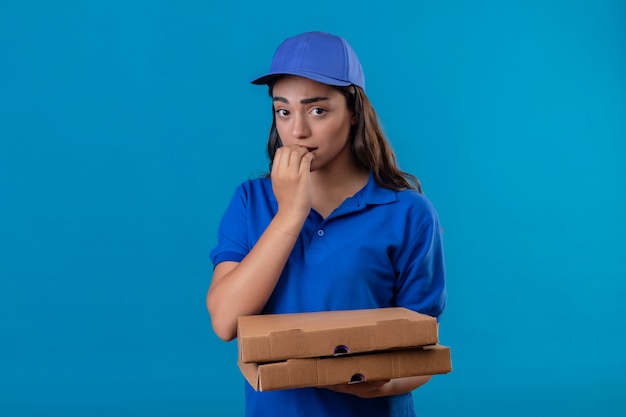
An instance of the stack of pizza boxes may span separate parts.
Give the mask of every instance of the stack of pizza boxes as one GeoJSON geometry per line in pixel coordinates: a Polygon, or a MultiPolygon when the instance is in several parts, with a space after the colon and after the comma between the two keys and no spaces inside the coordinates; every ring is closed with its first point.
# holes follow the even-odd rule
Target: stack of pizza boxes
{"type": "Polygon", "coordinates": [[[308,313],[241,316],[238,322],[238,364],[243,374],[252,387],[258,391],[267,391],[307,387],[320,387],[340,384],[382,380],[412,376],[442,374],[452,372],[450,348],[439,344],[437,322],[435,318],[400,307],[308,313]]]}

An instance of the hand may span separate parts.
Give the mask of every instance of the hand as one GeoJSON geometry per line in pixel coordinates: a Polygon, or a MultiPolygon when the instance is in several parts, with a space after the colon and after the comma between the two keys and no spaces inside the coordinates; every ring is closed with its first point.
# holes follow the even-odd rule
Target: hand
{"type": "Polygon", "coordinates": [[[304,147],[296,145],[289,145],[277,149],[273,162],[271,173],[272,187],[278,203],[279,212],[285,213],[289,216],[294,216],[299,220],[304,221],[310,212],[312,203],[312,196],[310,174],[311,163],[315,156],[304,147]]]}
{"type": "Polygon", "coordinates": [[[336,392],[351,394],[363,398],[372,398],[386,395],[383,388],[391,381],[387,379],[388,380],[376,381],[367,381],[350,384],[343,384],[324,387],[336,392]]]}

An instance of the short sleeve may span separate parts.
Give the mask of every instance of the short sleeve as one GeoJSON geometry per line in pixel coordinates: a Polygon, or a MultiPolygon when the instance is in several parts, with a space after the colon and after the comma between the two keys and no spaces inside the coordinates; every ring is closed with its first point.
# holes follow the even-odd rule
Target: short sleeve
{"type": "Polygon", "coordinates": [[[218,230],[218,241],[216,247],[213,248],[210,254],[211,260],[214,266],[225,261],[229,261],[240,262],[247,254],[249,250],[247,227],[248,222],[247,197],[246,192],[241,184],[235,191],[233,196],[221,220],[218,230]]]}
{"type": "Polygon", "coordinates": [[[431,212],[429,218],[425,219],[411,241],[402,252],[396,283],[396,304],[424,314],[439,318],[446,306],[446,284],[442,235],[441,227],[436,213],[431,212]]]}

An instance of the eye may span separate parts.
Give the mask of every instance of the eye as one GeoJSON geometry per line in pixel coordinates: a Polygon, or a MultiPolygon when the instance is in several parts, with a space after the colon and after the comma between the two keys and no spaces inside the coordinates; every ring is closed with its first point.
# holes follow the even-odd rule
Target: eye
{"type": "Polygon", "coordinates": [[[278,109],[274,112],[280,117],[285,117],[289,115],[289,111],[285,109],[278,109]]]}
{"type": "Polygon", "coordinates": [[[320,107],[316,107],[311,110],[314,115],[322,115],[326,113],[328,111],[325,109],[320,107]]]}

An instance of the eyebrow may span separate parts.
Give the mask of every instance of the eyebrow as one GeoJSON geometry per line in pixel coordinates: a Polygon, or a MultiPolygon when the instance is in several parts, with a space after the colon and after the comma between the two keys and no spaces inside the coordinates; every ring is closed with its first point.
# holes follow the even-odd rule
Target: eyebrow
{"type": "MultiPolygon", "coordinates": [[[[329,97],[328,97],[318,96],[320,97],[315,97],[307,98],[300,100],[301,105],[302,104],[309,104],[321,101],[329,100],[329,97]]],[[[272,101],[279,101],[284,103],[289,104],[289,102],[286,98],[278,96],[274,96],[272,101]]]]}

